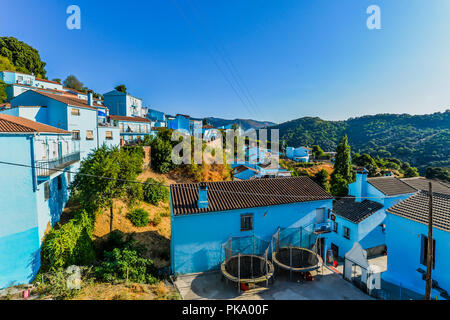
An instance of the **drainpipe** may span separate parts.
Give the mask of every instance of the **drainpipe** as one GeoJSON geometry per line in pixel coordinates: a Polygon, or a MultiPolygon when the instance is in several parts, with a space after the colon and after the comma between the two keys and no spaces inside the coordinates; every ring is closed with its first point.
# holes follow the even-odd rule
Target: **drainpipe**
{"type": "Polygon", "coordinates": [[[33,188],[33,192],[36,192],[37,188],[37,180],[35,164],[35,154],[34,141],[35,135],[34,133],[31,137],[30,135],[30,141],[31,159],[31,168],[32,174],[33,188]]]}

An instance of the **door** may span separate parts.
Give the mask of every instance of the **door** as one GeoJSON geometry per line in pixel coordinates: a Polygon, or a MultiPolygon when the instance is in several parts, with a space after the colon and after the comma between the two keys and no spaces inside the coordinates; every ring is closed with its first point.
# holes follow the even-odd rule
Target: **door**
{"type": "Polygon", "coordinates": [[[336,261],[339,255],[339,247],[333,243],[331,243],[331,248],[333,255],[333,257],[336,261]]]}
{"type": "Polygon", "coordinates": [[[325,208],[317,208],[316,211],[316,224],[324,223],[325,221],[325,208]]]}

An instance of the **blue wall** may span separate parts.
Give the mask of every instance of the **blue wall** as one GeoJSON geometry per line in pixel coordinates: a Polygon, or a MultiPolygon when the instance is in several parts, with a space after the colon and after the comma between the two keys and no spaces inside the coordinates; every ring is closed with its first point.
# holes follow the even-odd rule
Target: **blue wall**
{"type": "MultiPolygon", "coordinates": [[[[0,164],[0,175],[2,183],[0,183],[0,289],[14,284],[22,284],[33,280],[40,266],[40,245],[48,224],[53,225],[58,221],[69,196],[67,188],[68,182],[66,173],[57,173],[51,176],[48,181],[50,185],[50,198],[45,201],[44,192],[45,181],[38,181],[31,167],[12,166],[0,164]],[[61,176],[62,188],[58,191],[58,176],[61,176]]],[[[22,135],[0,134],[0,150],[15,150],[11,152],[1,152],[0,161],[16,163],[27,165],[34,165],[32,149],[33,141],[32,135],[22,135]]]]}
{"type": "Polygon", "coordinates": [[[250,213],[254,214],[254,229],[255,235],[267,241],[271,240],[272,235],[276,232],[278,227],[284,228],[305,226],[311,224],[316,216],[316,208],[322,208],[331,209],[332,201],[328,200],[274,206],[198,214],[192,214],[184,216],[171,216],[171,264],[173,273],[195,273],[218,268],[220,264],[220,258],[221,244],[228,240],[230,235],[237,236],[253,235],[253,231],[240,232],[240,215],[250,213]]]}
{"type": "MultiPolygon", "coordinates": [[[[387,281],[407,288],[423,295],[425,291],[425,283],[420,273],[416,271],[419,268],[426,271],[426,266],[421,264],[421,250],[422,244],[421,235],[428,236],[428,228],[426,225],[388,213],[386,221],[388,226],[386,233],[386,241],[388,253],[387,260],[388,264],[386,272],[382,274],[382,278],[387,281]]],[[[450,262],[450,233],[439,229],[433,228],[433,237],[436,242],[435,255],[435,268],[432,273],[433,280],[437,281],[440,287],[450,292],[450,274],[449,270],[450,262]]],[[[438,296],[438,293],[433,290],[432,296],[438,296]]]]}

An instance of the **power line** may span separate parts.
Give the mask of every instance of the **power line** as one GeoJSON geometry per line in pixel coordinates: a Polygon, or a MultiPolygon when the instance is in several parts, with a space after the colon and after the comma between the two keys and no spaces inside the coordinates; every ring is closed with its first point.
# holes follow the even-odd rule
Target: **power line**
{"type": "Polygon", "coordinates": [[[190,22],[188,18],[181,7],[178,3],[177,0],[172,0],[175,5],[180,12],[183,17],[188,25],[191,29],[200,42],[202,42],[205,46],[208,54],[212,60],[216,67],[222,75],[226,81],[232,89],[241,102],[250,114],[254,113],[254,111],[252,111],[244,100],[241,95],[235,87],[235,86],[229,78],[228,76],[223,70],[217,60],[214,56],[210,51],[207,45],[201,36],[190,22]]]}
{"type": "MultiPolygon", "coordinates": [[[[85,176],[95,178],[109,180],[113,180],[122,182],[139,184],[148,185],[154,185],[159,186],[166,187],[170,188],[172,186],[160,183],[152,183],[144,182],[136,180],[132,180],[108,177],[90,174],[72,171],[63,169],[54,168],[52,169],[45,169],[49,171],[60,172],[67,172],[72,174],[85,176]]],[[[224,193],[244,195],[255,196],[266,196],[290,198],[304,198],[322,200],[327,200],[322,197],[310,196],[302,196],[282,194],[253,193],[249,192],[244,192],[225,190],[218,189],[214,189],[213,192],[220,192],[224,193]]],[[[41,168],[36,166],[3,161],[0,161],[0,164],[16,166],[30,168],[41,168]]],[[[192,183],[192,186],[189,186],[181,184],[173,184],[178,188],[183,188],[189,190],[196,189],[196,183],[192,183]]],[[[394,198],[398,196],[386,196],[384,197],[357,197],[363,199],[379,199],[394,198]]],[[[338,197],[341,199],[355,199],[355,196],[345,196],[343,197],[338,197]]]]}
{"type": "Polygon", "coordinates": [[[220,46],[217,42],[211,29],[211,24],[203,12],[198,4],[196,0],[188,0],[195,15],[196,15],[198,19],[204,26],[211,39],[211,42],[216,50],[222,58],[225,65],[243,94],[247,100],[249,104],[254,110],[257,115],[258,111],[258,106],[255,100],[243,79],[229,55],[224,46],[220,46]],[[195,6],[198,10],[193,7],[195,6]]]}

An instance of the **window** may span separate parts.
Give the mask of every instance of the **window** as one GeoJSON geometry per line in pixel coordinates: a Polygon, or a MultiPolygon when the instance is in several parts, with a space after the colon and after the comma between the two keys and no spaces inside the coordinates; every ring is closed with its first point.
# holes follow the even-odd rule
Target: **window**
{"type": "Polygon", "coordinates": [[[48,200],[50,197],[50,187],[49,182],[45,182],[44,185],[44,196],[45,200],[48,200]]]}
{"type": "Polygon", "coordinates": [[[336,234],[338,231],[338,224],[339,223],[335,222],[333,224],[333,230],[336,234]]]}
{"type": "MultiPolygon", "coordinates": [[[[426,266],[427,265],[428,245],[428,237],[423,235],[421,237],[421,264],[426,266]]],[[[434,270],[435,266],[435,247],[436,241],[437,240],[433,239],[433,256],[432,267],[434,270]]]]}
{"type": "Polygon", "coordinates": [[[91,130],[87,130],[86,133],[86,140],[92,140],[94,139],[93,135],[93,131],[91,130]]]}
{"type": "Polygon", "coordinates": [[[124,132],[124,124],[123,123],[119,123],[120,132],[124,132]]]}
{"type": "Polygon", "coordinates": [[[59,190],[63,189],[62,188],[62,175],[59,175],[57,178],[58,191],[59,190]]]}
{"type": "Polygon", "coordinates": [[[106,131],[105,133],[107,141],[108,140],[112,140],[113,138],[113,132],[111,131],[106,131]]]}
{"type": "Polygon", "coordinates": [[[350,230],[349,228],[344,226],[344,238],[349,239],[350,239],[350,230]]]}
{"type": "Polygon", "coordinates": [[[80,114],[80,109],[72,108],[71,110],[71,114],[77,116],[81,115],[80,114]]]}
{"type": "Polygon", "coordinates": [[[80,140],[80,131],[78,130],[73,130],[72,133],[72,139],[75,140],[80,140]]]}
{"type": "Polygon", "coordinates": [[[241,231],[248,231],[253,230],[253,214],[248,214],[244,215],[241,215],[241,231]]]}
{"type": "Polygon", "coordinates": [[[23,76],[18,76],[18,82],[22,82],[23,80],[23,76]]]}

